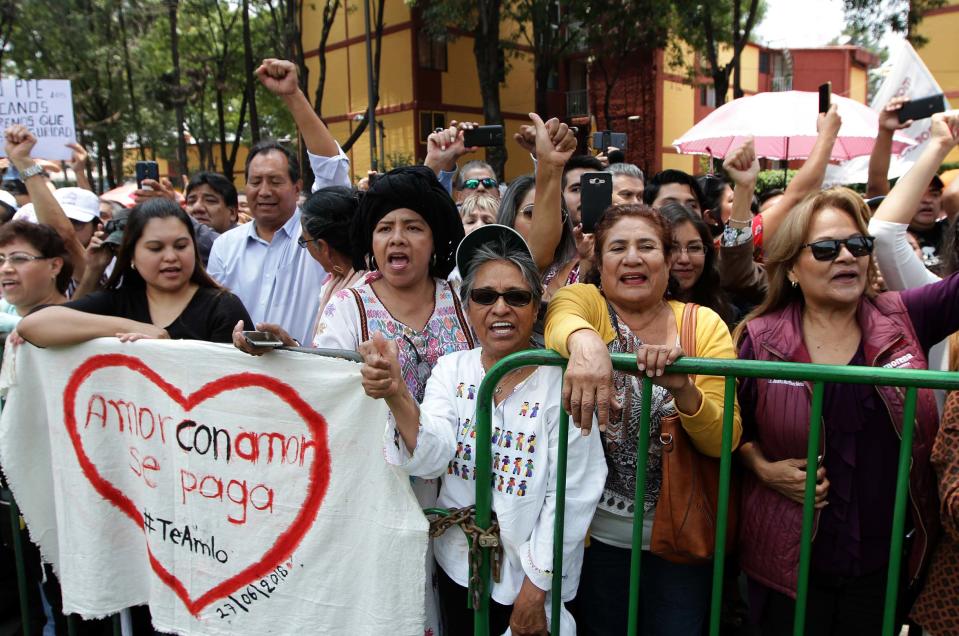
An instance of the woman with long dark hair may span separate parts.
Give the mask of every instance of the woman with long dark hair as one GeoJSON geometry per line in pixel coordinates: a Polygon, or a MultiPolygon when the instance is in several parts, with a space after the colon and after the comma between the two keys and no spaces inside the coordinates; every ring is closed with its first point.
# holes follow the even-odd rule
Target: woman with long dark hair
{"type": "Polygon", "coordinates": [[[669,221],[672,231],[673,242],[670,269],[669,295],[684,303],[695,303],[712,309],[728,324],[732,324],[737,316],[737,312],[720,285],[720,278],[717,266],[717,254],[710,230],[703,218],[679,203],[668,203],[660,208],[659,212],[669,221]]]}
{"type": "Polygon", "coordinates": [[[184,211],[175,202],[158,198],[139,203],[131,212],[113,271],[104,289],[62,306],[45,307],[24,318],[18,327],[20,336],[40,347],[70,345],[100,337],[116,336],[125,342],[146,338],[190,339],[231,343],[233,327],[241,321],[247,329],[253,329],[249,315],[238,298],[218,285],[205,271],[198,252],[193,225],[184,211]]]}

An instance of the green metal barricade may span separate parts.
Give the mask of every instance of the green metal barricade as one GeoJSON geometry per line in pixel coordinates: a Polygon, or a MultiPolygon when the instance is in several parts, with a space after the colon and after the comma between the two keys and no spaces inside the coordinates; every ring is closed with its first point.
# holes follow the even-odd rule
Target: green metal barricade
{"type": "MultiPolygon", "coordinates": [[[[884,613],[883,636],[894,636],[896,610],[908,492],[908,481],[918,388],[959,389],[959,373],[935,371],[694,358],[683,358],[669,368],[670,372],[725,377],[723,432],[709,630],[710,636],[719,635],[730,479],[734,404],[737,378],[762,378],[813,382],[810,430],[808,438],[807,466],[817,465],[824,386],[827,382],[901,387],[905,389],[904,412],[884,613]]],[[[553,351],[531,350],[514,354],[502,360],[486,374],[477,396],[476,434],[478,439],[490,439],[493,390],[504,375],[517,368],[529,366],[565,366],[566,360],[553,351]]],[[[797,596],[795,608],[794,636],[804,635],[812,543],[816,471],[809,470],[806,477],[797,596]]],[[[562,555],[566,477],[566,447],[559,445],[552,595],[552,635],[558,635],[561,604],[562,555]]],[[[642,517],[636,516],[633,527],[628,634],[634,636],[638,633],[638,608],[642,527],[642,517]]],[[[484,583],[480,607],[474,608],[474,636],[489,636],[490,553],[484,548],[480,576],[484,583]]],[[[644,410],[641,417],[637,457],[647,457],[652,382],[644,376],[642,384],[644,410]]],[[[476,481],[476,526],[490,528],[492,493],[482,478],[476,481]]],[[[613,354],[613,366],[620,371],[636,370],[635,356],[627,354],[613,354]]],[[[641,462],[637,465],[635,498],[639,501],[645,491],[646,465],[641,462]]],[[[476,449],[476,466],[491,465],[491,448],[479,443],[476,449]]],[[[561,413],[559,439],[565,439],[568,432],[568,415],[561,413]]]]}

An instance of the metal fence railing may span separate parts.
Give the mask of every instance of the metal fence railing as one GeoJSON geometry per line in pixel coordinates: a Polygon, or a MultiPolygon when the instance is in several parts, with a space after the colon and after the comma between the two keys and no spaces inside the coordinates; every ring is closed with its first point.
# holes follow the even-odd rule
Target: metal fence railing
{"type": "MultiPolygon", "coordinates": [[[[918,388],[959,389],[959,373],[935,371],[750,361],[746,360],[683,358],[668,369],[672,372],[725,377],[724,416],[720,464],[720,476],[709,630],[710,636],[719,635],[729,498],[734,404],[737,378],[762,378],[812,382],[811,424],[808,438],[807,465],[816,466],[819,451],[824,382],[901,387],[905,389],[904,412],[899,459],[882,634],[892,636],[896,625],[896,608],[908,493],[908,482],[918,388]]],[[[566,360],[553,351],[523,351],[504,358],[486,374],[477,396],[476,434],[478,439],[490,439],[493,390],[506,373],[524,366],[565,366],[566,360]]],[[[809,470],[806,477],[798,583],[794,623],[794,636],[805,634],[805,620],[812,548],[816,471],[809,470]]],[[[566,475],[566,446],[560,443],[558,452],[551,621],[554,636],[558,635],[562,585],[562,556],[566,475]]],[[[629,636],[637,635],[642,529],[642,516],[634,517],[630,585],[629,636]]],[[[489,636],[490,554],[488,548],[482,550],[480,578],[484,583],[480,606],[474,609],[474,636],[489,636]]],[[[641,417],[637,457],[647,457],[652,382],[644,376],[642,386],[644,410],[641,417]]],[[[476,480],[476,525],[483,529],[490,527],[492,493],[485,480],[476,480]]],[[[635,357],[628,354],[613,354],[613,366],[620,371],[635,370],[635,357]]],[[[640,461],[636,473],[636,499],[640,500],[645,491],[646,465],[640,461]]],[[[476,450],[476,466],[489,466],[491,461],[491,446],[478,444],[476,450]]],[[[569,424],[567,414],[561,412],[559,439],[566,439],[569,424]]]]}

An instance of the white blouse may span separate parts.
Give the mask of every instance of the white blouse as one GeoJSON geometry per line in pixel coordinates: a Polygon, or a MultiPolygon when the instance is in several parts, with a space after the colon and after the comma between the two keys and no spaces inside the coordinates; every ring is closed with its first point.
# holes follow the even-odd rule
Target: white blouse
{"type": "MultiPolygon", "coordinates": [[[[559,443],[568,445],[562,597],[566,602],[574,597],[578,588],[585,536],[603,489],[607,472],[603,448],[595,425],[590,435],[584,437],[571,422],[567,439],[559,439],[562,368],[539,367],[493,410],[491,455],[493,467],[482,470],[475,465],[476,440],[475,423],[477,390],[485,374],[481,361],[481,349],[450,353],[439,359],[427,384],[425,396],[421,406],[420,427],[415,450],[410,455],[398,434],[391,415],[383,443],[387,460],[413,476],[442,477],[438,507],[457,508],[475,504],[475,480],[489,478],[504,551],[501,581],[493,583],[492,596],[500,604],[512,605],[526,576],[543,591],[551,589],[557,458],[559,443]]],[[[437,562],[454,581],[465,588],[468,584],[468,546],[464,533],[453,528],[433,541],[437,562]]]]}

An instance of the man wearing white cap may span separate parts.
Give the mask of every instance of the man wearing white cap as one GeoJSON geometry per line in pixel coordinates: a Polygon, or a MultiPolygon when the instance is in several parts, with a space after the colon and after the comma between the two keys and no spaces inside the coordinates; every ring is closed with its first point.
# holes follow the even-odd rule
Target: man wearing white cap
{"type": "MultiPolygon", "coordinates": [[[[88,246],[96,229],[97,224],[100,220],[99,199],[93,192],[77,187],[66,187],[58,189],[54,192],[54,197],[73,226],[76,238],[84,248],[88,246]]],[[[21,207],[14,218],[46,223],[52,225],[51,221],[45,219],[46,215],[41,207],[39,217],[33,202],[21,207]]]]}
{"type": "Polygon", "coordinates": [[[4,190],[0,190],[0,224],[5,223],[12,219],[19,206],[18,206],[15,196],[4,190]]]}

